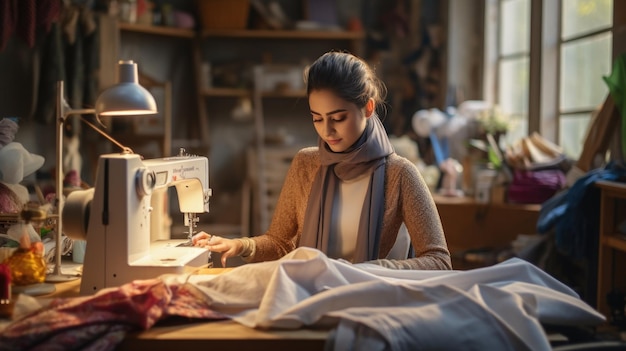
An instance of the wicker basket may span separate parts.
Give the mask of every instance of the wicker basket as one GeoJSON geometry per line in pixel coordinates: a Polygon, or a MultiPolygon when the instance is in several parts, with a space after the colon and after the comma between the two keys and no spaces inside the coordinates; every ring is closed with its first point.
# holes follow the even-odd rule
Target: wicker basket
{"type": "Polygon", "coordinates": [[[201,22],[204,29],[245,29],[247,25],[250,7],[249,0],[198,0],[198,8],[201,22]]]}

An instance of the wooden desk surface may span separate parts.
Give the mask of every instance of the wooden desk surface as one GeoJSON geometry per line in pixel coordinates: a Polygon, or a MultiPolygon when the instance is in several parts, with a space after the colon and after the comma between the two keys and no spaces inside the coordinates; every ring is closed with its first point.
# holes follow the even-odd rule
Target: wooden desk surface
{"type": "Polygon", "coordinates": [[[274,351],[287,349],[302,351],[324,350],[324,345],[329,331],[305,329],[291,331],[263,330],[249,328],[235,322],[229,321],[220,321],[185,323],[174,325],[163,323],[145,331],[129,335],[116,349],[121,351],[132,350],[170,351],[179,348],[199,349],[226,351],[240,351],[245,349],[274,351]]]}
{"type": "MultiPolygon", "coordinates": [[[[181,349],[209,349],[223,351],[249,349],[278,351],[276,350],[292,349],[302,351],[323,350],[329,331],[325,330],[302,329],[294,330],[263,330],[250,328],[230,320],[183,322],[173,319],[160,322],[149,330],[130,334],[115,350],[149,350],[153,351],[181,349]]],[[[79,296],[80,288],[80,279],[56,284],[56,292],[40,296],[40,298],[69,297],[79,296]]],[[[198,274],[220,274],[233,268],[208,268],[199,271],[198,274]]]]}

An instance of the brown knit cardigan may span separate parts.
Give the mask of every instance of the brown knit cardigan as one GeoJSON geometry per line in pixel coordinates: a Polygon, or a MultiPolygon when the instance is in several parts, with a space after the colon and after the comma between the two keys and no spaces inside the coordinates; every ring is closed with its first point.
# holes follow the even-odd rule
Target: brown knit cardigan
{"type": "MultiPolygon", "coordinates": [[[[385,181],[385,208],[378,259],[370,262],[397,269],[452,269],[451,260],[439,215],[429,190],[416,166],[408,160],[396,154],[392,154],[387,158],[385,181]],[[407,226],[416,257],[404,260],[395,260],[385,259],[394,244],[402,222],[407,226]]],[[[256,242],[252,255],[244,258],[247,262],[257,262],[277,259],[295,249],[303,230],[304,216],[311,187],[316,173],[320,166],[318,147],[308,147],[299,151],[294,158],[285,179],[270,226],[265,234],[250,238],[256,242]]]]}

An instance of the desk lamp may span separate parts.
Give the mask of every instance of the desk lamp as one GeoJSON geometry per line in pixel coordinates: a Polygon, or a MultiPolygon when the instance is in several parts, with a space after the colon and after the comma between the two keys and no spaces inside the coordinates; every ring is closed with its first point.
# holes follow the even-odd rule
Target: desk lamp
{"type": "MultiPolygon", "coordinates": [[[[64,88],[63,81],[57,82],[56,130],[56,197],[57,207],[55,264],[53,272],[46,277],[47,282],[62,282],[78,278],[72,275],[64,275],[61,270],[62,240],[63,227],[61,219],[64,205],[63,188],[63,142],[64,124],[68,117],[72,115],[97,114],[95,116],[130,116],[156,114],[157,110],[155,99],[149,92],[138,83],[137,65],[132,61],[119,61],[118,70],[118,83],[102,92],[96,100],[95,109],[72,109],[64,98],[64,88]]],[[[81,120],[93,129],[121,148],[123,153],[134,153],[131,149],[118,142],[109,135],[81,116],[81,120]]]]}

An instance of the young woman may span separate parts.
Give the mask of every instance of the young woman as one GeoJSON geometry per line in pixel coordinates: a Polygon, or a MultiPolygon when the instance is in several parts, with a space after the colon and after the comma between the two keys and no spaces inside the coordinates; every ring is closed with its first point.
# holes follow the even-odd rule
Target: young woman
{"type": "Polygon", "coordinates": [[[318,147],[303,148],[294,157],[283,186],[269,229],[262,235],[249,238],[228,239],[201,232],[192,237],[194,244],[222,254],[222,264],[226,267],[226,258],[240,255],[246,262],[257,262],[277,259],[299,246],[315,247],[332,258],[340,258],[354,263],[369,262],[396,269],[451,269],[451,261],[439,216],[428,188],[414,164],[395,153],[376,111],[384,105],[386,89],[366,62],[351,54],[343,52],[327,52],[304,71],[312,122],[319,136],[318,147]],[[404,249],[400,243],[406,238],[404,249]]]}

